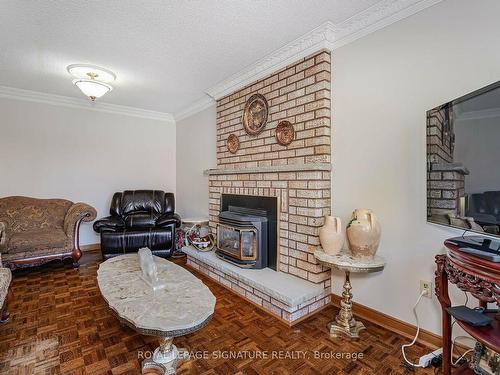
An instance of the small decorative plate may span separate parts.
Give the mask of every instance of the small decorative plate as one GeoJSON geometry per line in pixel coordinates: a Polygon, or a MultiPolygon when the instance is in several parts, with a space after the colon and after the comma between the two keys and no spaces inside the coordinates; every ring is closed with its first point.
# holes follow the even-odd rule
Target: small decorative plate
{"type": "Polygon", "coordinates": [[[259,94],[254,94],[246,102],[243,114],[242,121],[245,131],[250,135],[256,135],[260,133],[264,128],[267,122],[268,116],[268,105],[267,101],[263,95],[259,94]]]}
{"type": "Polygon", "coordinates": [[[285,120],[278,123],[275,133],[276,139],[279,144],[285,146],[289,145],[294,139],[295,135],[294,127],[293,126],[290,122],[285,120]]]}
{"type": "Polygon", "coordinates": [[[238,137],[234,134],[230,134],[227,139],[226,145],[229,152],[234,154],[235,153],[236,153],[239,148],[240,144],[238,137]]]}

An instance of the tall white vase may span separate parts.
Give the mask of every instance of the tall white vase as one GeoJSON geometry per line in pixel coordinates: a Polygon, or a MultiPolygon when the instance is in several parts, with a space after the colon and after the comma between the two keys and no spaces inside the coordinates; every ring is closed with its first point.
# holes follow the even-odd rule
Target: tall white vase
{"type": "Polygon", "coordinates": [[[344,234],[342,231],[342,227],[340,217],[325,216],[325,220],[324,225],[320,228],[319,233],[320,242],[322,247],[325,252],[329,254],[334,255],[340,252],[344,243],[344,234]]]}
{"type": "Polygon", "coordinates": [[[381,227],[372,210],[366,209],[357,209],[353,212],[351,220],[346,230],[348,245],[352,255],[356,258],[372,259],[377,252],[381,236],[381,227]]]}

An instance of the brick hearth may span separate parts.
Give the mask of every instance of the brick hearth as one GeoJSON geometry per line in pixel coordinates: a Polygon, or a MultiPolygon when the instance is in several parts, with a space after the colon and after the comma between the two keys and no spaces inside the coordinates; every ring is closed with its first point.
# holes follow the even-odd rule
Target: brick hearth
{"type": "Polygon", "coordinates": [[[218,258],[214,252],[202,253],[190,247],[186,247],[182,249],[188,256],[187,265],[203,273],[243,297],[289,324],[295,324],[307,316],[330,304],[330,289],[325,289],[319,284],[315,284],[282,272],[276,272],[269,268],[257,270],[242,269],[218,258]]]}

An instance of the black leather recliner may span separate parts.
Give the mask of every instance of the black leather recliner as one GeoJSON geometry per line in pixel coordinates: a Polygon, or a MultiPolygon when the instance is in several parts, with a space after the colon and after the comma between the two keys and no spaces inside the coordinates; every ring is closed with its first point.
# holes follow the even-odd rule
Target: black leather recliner
{"type": "Polygon", "coordinates": [[[175,212],[175,201],[174,194],[156,190],[129,190],[122,192],[117,192],[113,196],[110,208],[110,216],[96,221],[93,226],[94,230],[101,235],[101,252],[104,259],[123,254],[137,252],[139,248],[148,247],[154,255],[165,257],[171,256],[175,248],[175,232],[181,223],[181,219],[175,212]]]}

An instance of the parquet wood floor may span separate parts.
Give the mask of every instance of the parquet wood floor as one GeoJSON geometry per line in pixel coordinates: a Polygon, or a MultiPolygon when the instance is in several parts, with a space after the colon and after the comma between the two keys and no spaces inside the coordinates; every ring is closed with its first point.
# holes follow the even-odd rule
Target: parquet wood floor
{"type": "MultiPolygon", "coordinates": [[[[10,307],[11,321],[0,326],[0,374],[18,375],[37,374],[110,374],[115,375],[140,374],[140,360],[138,354],[154,350],[157,345],[156,339],[139,335],[129,328],[122,326],[107,307],[100,294],[96,281],[96,271],[100,262],[100,254],[86,253],[79,270],[72,269],[69,265],[51,264],[35,269],[16,272],[13,279],[14,298],[10,307]]],[[[369,322],[359,341],[330,338],[325,327],[335,312],[335,307],[330,307],[292,328],[287,326],[200,274],[196,274],[212,291],[217,298],[216,310],[213,318],[207,327],[193,334],[175,339],[176,345],[193,352],[198,358],[183,362],[178,370],[178,375],[244,375],[375,374],[404,374],[409,372],[401,366],[400,345],[408,341],[402,337],[369,322]],[[342,359],[316,358],[315,353],[325,356],[340,352],[349,353],[363,353],[363,358],[356,361],[342,359]],[[239,352],[240,358],[227,359],[223,355],[239,352]],[[271,358],[288,354],[296,358],[271,358]],[[267,358],[255,358],[257,352],[263,357],[267,354],[267,358]]],[[[426,352],[425,347],[418,346],[409,353],[414,359],[426,352]]],[[[433,370],[421,370],[417,373],[433,373],[433,370]]]]}

